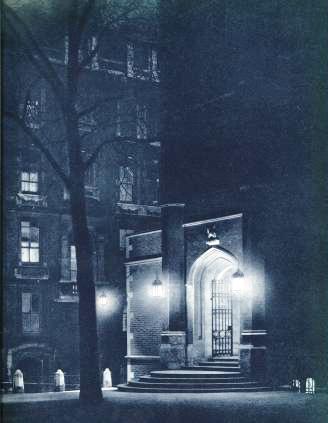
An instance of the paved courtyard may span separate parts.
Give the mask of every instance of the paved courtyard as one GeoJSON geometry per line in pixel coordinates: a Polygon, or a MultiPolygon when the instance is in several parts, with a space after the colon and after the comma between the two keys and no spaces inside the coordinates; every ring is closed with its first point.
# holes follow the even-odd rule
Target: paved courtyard
{"type": "Polygon", "coordinates": [[[2,421],[6,422],[33,423],[46,423],[61,422],[65,423],[90,422],[130,423],[169,422],[230,423],[244,422],[271,423],[328,423],[328,394],[311,395],[283,392],[257,393],[182,394],[154,394],[126,393],[115,391],[105,391],[103,404],[96,406],[85,407],[79,404],[77,391],[71,392],[57,393],[4,395],[2,399],[2,421]]]}

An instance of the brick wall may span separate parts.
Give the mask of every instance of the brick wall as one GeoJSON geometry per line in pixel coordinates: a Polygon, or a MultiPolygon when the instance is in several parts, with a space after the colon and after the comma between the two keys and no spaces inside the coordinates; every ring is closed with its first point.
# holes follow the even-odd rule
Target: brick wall
{"type": "Polygon", "coordinates": [[[128,303],[127,312],[127,345],[128,367],[128,378],[138,377],[143,374],[147,374],[151,370],[160,368],[158,360],[160,344],[160,333],[168,327],[168,306],[167,287],[161,273],[161,258],[143,259],[141,257],[153,255],[159,252],[160,244],[160,232],[155,232],[148,235],[142,235],[129,237],[127,246],[132,245],[133,258],[134,262],[127,263],[127,299],[128,303]],[[164,297],[152,297],[152,284],[157,276],[163,282],[164,293],[164,297]]]}
{"type": "Polygon", "coordinates": [[[153,231],[147,233],[135,235],[128,237],[127,250],[127,259],[131,260],[135,258],[136,259],[146,256],[157,255],[161,255],[161,230],[153,231]]]}

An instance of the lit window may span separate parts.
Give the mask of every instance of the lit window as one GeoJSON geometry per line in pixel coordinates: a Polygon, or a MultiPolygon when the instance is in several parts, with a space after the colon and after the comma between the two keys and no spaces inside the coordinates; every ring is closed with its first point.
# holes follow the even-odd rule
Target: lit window
{"type": "Polygon", "coordinates": [[[309,394],[314,394],[315,392],[315,380],[312,378],[306,378],[306,385],[305,389],[306,388],[305,392],[309,394]]]}
{"type": "Polygon", "coordinates": [[[22,292],[22,326],[23,332],[28,333],[35,333],[40,331],[40,300],[39,295],[29,292],[22,292]]]}
{"type": "Polygon", "coordinates": [[[76,253],[76,249],[74,245],[71,245],[70,248],[70,277],[71,281],[76,281],[77,279],[77,266],[76,253]]]}
{"type": "Polygon", "coordinates": [[[38,100],[28,100],[26,104],[25,115],[25,122],[27,126],[33,129],[38,129],[40,126],[40,119],[41,109],[40,104],[38,100]]]}
{"type": "Polygon", "coordinates": [[[39,228],[28,221],[21,221],[21,261],[24,263],[39,263],[39,228]]]}
{"type": "Polygon", "coordinates": [[[299,379],[293,379],[291,385],[291,387],[292,391],[299,392],[301,391],[301,384],[299,379]]]}
{"type": "Polygon", "coordinates": [[[38,187],[39,183],[38,172],[34,172],[22,171],[21,174],[21,191],[24,193],[31,193],[35,194],[38,193],[39,185],[38,187]]]}
{"type": "Polygon", "coordinates": [[[119,174],[120,196],[120,201],[125,202],[132,202],[133,200],[133,191],[134,177],[133,172],[131,168],[126,166],[121,166],[119,170],[119,174]]]}
{"type": "Polygon", "coordinates": [[[122,330],[123,332],[127,332],[127,306],[124,306],[123,314],[122,319],[122,330]]]}

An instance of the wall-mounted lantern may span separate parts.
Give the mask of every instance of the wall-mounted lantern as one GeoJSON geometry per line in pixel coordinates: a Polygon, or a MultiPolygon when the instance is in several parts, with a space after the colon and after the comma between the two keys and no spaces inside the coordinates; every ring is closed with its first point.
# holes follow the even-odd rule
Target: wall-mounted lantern
{"type": "Polygon", "coordinates": [[[243,290],[244,290],[244,274],[238,267],[237,271],[232,274],[232,290],[235,292],[239,292],[243,290]]]}
{"type": "Polygon", "coordinates": [[[152,296],[155,297],[163,297],[164,295],[164,289],[162,281],[160,280],[158,276],[158,272],[156,272],[156,277],[152,284],[151,291],[152,296]]]}
{"type": "Polygon", "coordinates": [[[104,307],[108,305],[108,300],[107,296],[104,291],[99,297],[99,305],[103,307],[104,307]]]}

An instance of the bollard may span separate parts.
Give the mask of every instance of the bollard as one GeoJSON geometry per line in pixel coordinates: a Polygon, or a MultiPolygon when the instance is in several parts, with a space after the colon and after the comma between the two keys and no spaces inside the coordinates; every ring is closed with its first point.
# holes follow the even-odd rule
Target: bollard
{"type": "Polygon", "coordinates": [[[65,377],[63,371],[60,369],[58,369],[55,374],[55,390],[56,392],[60,392],[65,391],[65,377]]]}
{"type": "Polygon", "coordinates": [[[111,370],[110,372],[109,368],[106,368],[103,373],[103,388],[112,388],[112,383],[111,370]]]}
{"type": "Polygon", "coordinates": [[[23,374],[21,370],[17,369],[14,374],[13,381],[13,392],[16,393],[24,393],[24,381],[23,374]]]}

